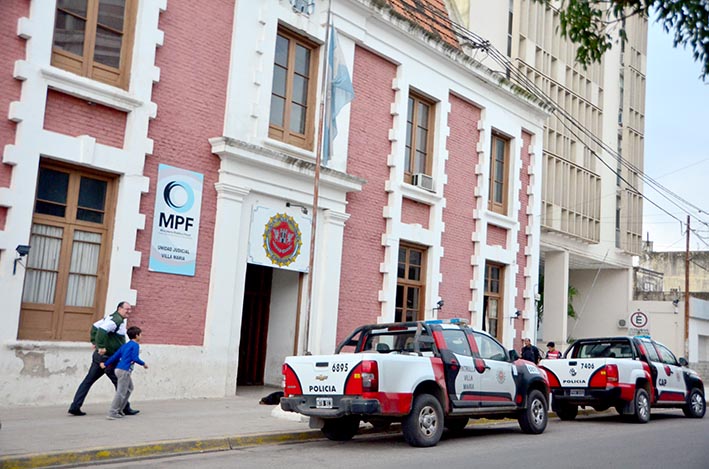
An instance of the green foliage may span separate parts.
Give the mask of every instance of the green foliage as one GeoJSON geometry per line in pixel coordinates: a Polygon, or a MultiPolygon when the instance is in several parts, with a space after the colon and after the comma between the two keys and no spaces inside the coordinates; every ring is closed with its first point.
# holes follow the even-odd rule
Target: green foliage
{"type": "Polygon", "coordinates": [[[574,297],[578,294],[577,290],[574,286],[570,285],[569,284],[568,291],[568,300],[567,315],[572,318],[576,319],[577,316],[572,302],[574,297]]]}
{"type": "Polygon", "coordinates": [[[637,15],[651,16],[651,11],[656,15],[655,21],[661,24],[665,32],[672,34],[674,46],[691,47],[694,60],[700,62],[702,69],[701,77],[706,81],[709,76],[709,2],[705,0],[563,0],[559,1],[545,0],[534,0],[552,7],[558,5],[561,35],[569,40],[577,46],[576,61],[585,67],[600,61],[604,53],[613,46],[612,30],[616,30],[620,41],[627,41],[625,19],[637,15]]]}

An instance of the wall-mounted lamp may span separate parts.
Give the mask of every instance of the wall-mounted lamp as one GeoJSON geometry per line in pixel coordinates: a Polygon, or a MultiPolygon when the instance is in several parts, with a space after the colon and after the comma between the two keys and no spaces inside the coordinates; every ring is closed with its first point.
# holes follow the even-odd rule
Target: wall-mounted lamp
{"type": "Polygon", "coordinates": [[[515,316],[514,314],[515,319],[520,318],[522,315],[522,311],[517,310],[516,312],[515,310],[515,316]]]}
{"type": "Polygon", "coordinates": [[[296,204],[290,202],[286,202],[286,207],[298,207],[300,208],[302,213],[307,215],[308,214],[308,210],[304,205],[296,204]]]}
{"type": "Polygon", "coordinates": [[[16,273],[16,268],[17,264],[21,259],[29,254],[31,246],[29,245],[18,245],[16,248],[17,255],[14,261],[13,268],[13,275],[17,274],[16,273]]]}
{"type": "Polygon", "coordinates": [[[437,306],[432,309],[434,311],[440,311],[444,305],[444,301],[442,299],[437,302],[437,306]]]}

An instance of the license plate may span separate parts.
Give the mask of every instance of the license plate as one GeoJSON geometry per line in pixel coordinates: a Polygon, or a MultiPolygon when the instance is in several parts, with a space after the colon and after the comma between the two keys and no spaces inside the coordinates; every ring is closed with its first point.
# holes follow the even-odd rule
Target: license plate
{"type": "Polygon", "coordinates": [[[570,390],[570,396],[576,396],[576,397],[585,395],[585,391],[582,389],[574,389],[570,390]]]}
{"type": "Polygon", "coordinates": [[[333,399],[329,397],[317,397],[316,400],[316,408],[332,409],[333,405],[333,399]]]}

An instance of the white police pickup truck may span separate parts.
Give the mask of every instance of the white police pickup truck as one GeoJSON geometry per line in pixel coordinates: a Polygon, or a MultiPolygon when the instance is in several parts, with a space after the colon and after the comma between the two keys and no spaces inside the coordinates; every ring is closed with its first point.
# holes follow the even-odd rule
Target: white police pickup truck
{"type": "Polygon", "coordinates": [[[371,423],[376,427],[385,427],[394,422],[401,422],[404,438],[412,446],[425,447],[437,444],[445,427],[452,431],[461,431],[471,418],[517,418],[524,433],[539,434],[545,430],[547,423],[547,398],[549,390],[545,373],[534,364],[518,359],[516,352],[507,350],[488,334],[474,330],[461,321],[444,320],[362,325],[339,345],[334,355],[287,357],[283,366],[284,396],[280,401],[282,410],[309,415],[311,428],[319,428],[327,438],[337,441],[349,440],[356,434],[362,421],[371,423]]]}
{"type": "Polygon", "coordinates": [[[588,406],[600,411],[613,407],[622,415],[632,417],[636,422],[645,423],[650,421],[650,407],[670,407],[681,408],[686,416],[694,418],[703,418],[706,408],[703,382],[696,372],[688,368],[685,358],[677,359],[667,347],[647,337],[620,337],[581,338],[572,344],[561,359],[544,359],[539,365],[547,372],[552,394],[552,408],[562,421],[576,418],[579,406],[588,406]]]}

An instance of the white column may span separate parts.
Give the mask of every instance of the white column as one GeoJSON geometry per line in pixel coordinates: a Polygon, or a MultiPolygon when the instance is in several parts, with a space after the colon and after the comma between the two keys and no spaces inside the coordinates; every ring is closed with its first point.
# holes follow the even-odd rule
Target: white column
{"type": "MultiPolygon", "coordinates": [[[[17,246],[30,244],[30,235],[34,206],[34,200],[41,144],[38,137],[42,132],[47,90],[46,84],[37,68],[50,62],[53,29],[46,27],[53,24],[54,8],[36,1],[30,3],[29,17],[19,18],[17,24],[17,34],[25,40],[25,61],[18,57],[13,70],[13,77],[22,82],[20,100],[11,102],[6,117],[16,123],[15,142],[1,142],[0,150],[3,162],[12,166],[10,188],[0,188],[0,206],[8,208],[4,230],[0,230],[0,296],[3,300],[3,310],[9,313],[4,315],[3,326],[0,330],[0,341],[17,339],[27,256],[18,264],[13,275],[17,246]]],[[[38,255],[31,249],[29,256],[38,255]]]]}
{"type": "Polygon", "coordinates": [[[316,246],[313,279],[313,305],[310,320],[310,349],[314,354],[334,352],[336,346],[337,326],[342,250],[344,226],[350,214],[329,210],[324,210],[321,215],[322,222],[316,234],[316,246]]]}
{"type": "Polygon", "coordinates": [[[218,181],[215,185],[217,192],[217,206],[207,310],[205,326],[204,346],[211,360],[224,366],[224,385],[225,395],[235,394],[236,380],[241,326],[245,269],[245,249],[240,248],[248,245],[248,239],[243,236],[242,223],[245,197],[249,194],[249,189],[239,187],[218,181]]]}
{"type": "Polygon", "coordinates": [[[568,332],[568,320],[567,311],[568,307],[569,265],[569,254],[566,250],[559,252],[547,252],[545,256],[544,271],[544,311],[543,315],[544,331],[544,339],[554,341],[558,349],[563,350],[568,332]]]}

